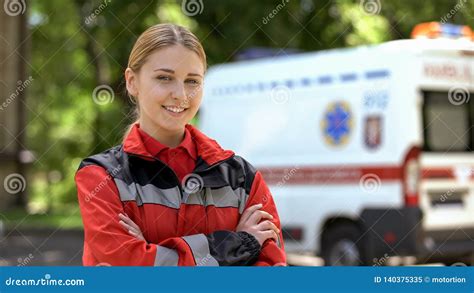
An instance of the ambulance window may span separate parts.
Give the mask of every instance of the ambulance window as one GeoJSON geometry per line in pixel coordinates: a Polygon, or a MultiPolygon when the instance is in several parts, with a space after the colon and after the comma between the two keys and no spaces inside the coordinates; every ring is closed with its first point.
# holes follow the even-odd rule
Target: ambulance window
{"type": "Polygon", "coordinates": [[[441,152],[463,152],[472,150],[472,108],[469,102],[459,104],[454,104],[449,101],[447,92],[425,92],[424,97],[423,111],[424,129],[424,139],[425,143],[424,148],[426,151],[441,152]]]}

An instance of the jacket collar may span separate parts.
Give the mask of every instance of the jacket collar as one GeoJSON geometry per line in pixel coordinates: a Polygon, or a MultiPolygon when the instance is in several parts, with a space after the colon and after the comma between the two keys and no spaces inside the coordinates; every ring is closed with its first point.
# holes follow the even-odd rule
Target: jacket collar
{"type": "MultiPolygon", "coordinates": [[[[174,149],[163,144],[147,133],[142,129],[138,126],[138,131],[140,135],[145,148],[149,153],[154,155],[155,157],[159,157],[160,153],[164,152],[170,149],[174,149]]],[[[189,129],[185,129],[184,137],[182,141],[175,149],[184,149],[193,160],[197,160],[197,151],[195,146],[195,142],[191,136],[189,129]]]]}
{"type": "MultiPolygon", "coordinates": [[[[195,143],[198,158],[196,164],[197,164],[196,169],[201,169],[203,164],[209,166],[213,165],[230,158],[234,155],[234,152],[230,150],[225,150],[214,140],[208,137],[196,128],[189,124],[184,127],[186,127],[195,143]]],[[[137,123],[133,125],[131,130],[124,140],[123,145],[124,151],[128,153],[143,157],[154,158],[154,156],[148,152],[139,132],[139,125],[137,123]]]]}

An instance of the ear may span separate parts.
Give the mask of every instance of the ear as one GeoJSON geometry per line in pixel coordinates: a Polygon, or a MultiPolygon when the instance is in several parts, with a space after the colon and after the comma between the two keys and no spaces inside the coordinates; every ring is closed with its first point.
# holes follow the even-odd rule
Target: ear
{"type": "Polygon", "coordinates": [[[127,68],[125,71],[125,73],[126,87],[129,94],[135,97],[138,97],[138,88],[136,82],[137,84],[137,78],[136,74],[131,68],[127,68]]]}

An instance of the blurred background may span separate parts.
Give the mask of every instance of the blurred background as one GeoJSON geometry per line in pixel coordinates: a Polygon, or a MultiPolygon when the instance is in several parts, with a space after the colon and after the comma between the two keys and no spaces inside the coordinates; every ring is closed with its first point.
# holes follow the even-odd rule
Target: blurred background
{"type": "Polygon", "coordinates": [[[266,55],[281,55],[379,43],[399,39],[408,39],[414,26],[422,22],[439,21],[474,27],[474,1],[435,0],[429,1],[359,1],[343,0],[321,1],[304,0],[274,1],[220,1],[216,0],[192,1],[45,0],[17,1],[4,0],[0,14],[0,220],[0,265],[20,266],[25,265],[81,265],[83,237],[82,224],[77,203],[74,176],[81,159],[119,144],[125,128],[131,121],[132,105],[124,92],[123,74],[131,48],[140,33],[153,24],[171,22],[188,27],[201,39],[207,53],[209,66],[257,57],[262,51],[266,55]],[[276,6],[284,2],[284,10],[269,18],[276,6]],[[463,8],[450,13],[460,2],[463,8]]]}

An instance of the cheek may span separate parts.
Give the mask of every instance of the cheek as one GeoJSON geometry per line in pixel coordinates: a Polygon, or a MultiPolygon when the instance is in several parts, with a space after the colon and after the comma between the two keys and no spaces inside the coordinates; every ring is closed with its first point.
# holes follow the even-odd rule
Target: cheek
{"type": "Polygon", "coordinates": [[[150,106],[157,105],[165,101],[168,94],[169,94],[169,90],[168,90],[163,86],[153,82],[148,82],[144,87],[142,93],[141,91],[141,96],[143,96],[144,104],[143,102],[144,106],[145,104],[150,106]]]}
{"type": "Polygon", "coordinates": [[[190,96],[190,105],[193,107],[199,107],[199,104],[200,106],[202,100],[203,92],[202,90],[198,90],[198,91],[195,90],[191,92],[192,94],[190,96]]]}

